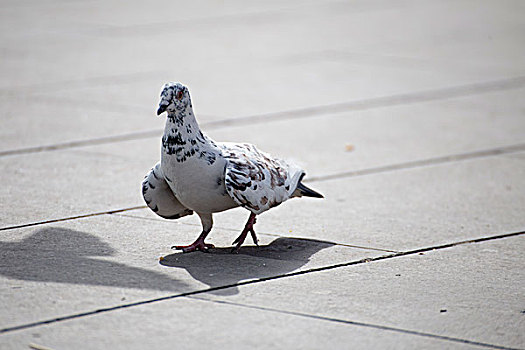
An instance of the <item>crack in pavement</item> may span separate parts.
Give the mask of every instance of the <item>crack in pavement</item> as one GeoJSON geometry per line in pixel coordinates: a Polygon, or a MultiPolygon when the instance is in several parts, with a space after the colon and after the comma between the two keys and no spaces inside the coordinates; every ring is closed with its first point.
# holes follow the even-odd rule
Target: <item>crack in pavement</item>
{"type": "MultiPolygon", "coordinates": [[[[406,93],[397,94],[339,103],[301,108],[275,112],[222,119],[201,123],[201,127],[209,129],[216,129],[233,125],[249,125],[293,119],[300,119],[318,116],[335,114],[352,111],[356,111],[400,105],[434,101],[452,98],[462,97],[492,92],[520,88],[525,86],[525,76],[517,77],[463,85],[406,93]]],[[[159,129],[90,139],[65,142],[47,145],[0,151],[0,157],[7,156],[65,149],[143,139],[160,136],[163,131],[159,129]]]]}
{"type": "MultiPolygon", "coordinates": [[[[58,317],[20,325],[8,327],[0,329],[0,334],[61,322],[109,312],[119,310],[180,298],[192,296],[230,288],[236,288],[242,286],[286,278],[313,273],[327,271],[339,268],[346,267],[406,256],[415,255],[429,251],[445,249],[461,245],[471,244],[523,235],[525,231],[515,232],[484,237],[475,239],[459,241],[445,244],[432,246],[401,252],[370,258],[365,258],[342,263],[315,268],[266,277],[258,278],[230,284],[202,289],[183,293],[173,294],[162,297],[144,300],[136,302],[124,304],[73,314],[58,317]]],[[[489,346],[502,349],[511,349],[505,347],[482,343],[478,343],[484,346],[489,346]]],[[[337,319],[324,318],[325,320],[338,321],[337,319]]],[[[391,328],[392,331],[399,330],[395,328],[391,328]]],[[[456,339],[445,337],[449,340],[456,339]]],[[[418,335],[425,335],[424,332],[418,335]]],[[[360,325],[356,321],[355,325],[360,325]]]]}

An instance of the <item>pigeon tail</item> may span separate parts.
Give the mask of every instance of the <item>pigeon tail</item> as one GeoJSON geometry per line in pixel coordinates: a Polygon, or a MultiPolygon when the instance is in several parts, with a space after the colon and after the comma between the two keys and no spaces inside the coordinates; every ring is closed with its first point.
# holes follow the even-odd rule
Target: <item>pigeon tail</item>
{"type": "Polygon", "coordinates": [[[301,182],[299,182],[297,187],[295,191],[294,192],[294,196],[304,196],[318,198],[323,198],[325,197],[321,194],[306,186],[301,182]]]}

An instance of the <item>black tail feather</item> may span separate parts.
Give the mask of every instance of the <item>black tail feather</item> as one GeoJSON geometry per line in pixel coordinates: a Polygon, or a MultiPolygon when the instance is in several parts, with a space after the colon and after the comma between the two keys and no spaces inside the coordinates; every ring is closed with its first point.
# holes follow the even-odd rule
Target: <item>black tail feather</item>
{"type": "Polygon", "coordinates": [[[317,192],[306,186],[300,182],[299,183],[297,187],[297,188],[302,196],[305,196],[319,198],[323,198],[325,197],[321,194],[317,192]]]}

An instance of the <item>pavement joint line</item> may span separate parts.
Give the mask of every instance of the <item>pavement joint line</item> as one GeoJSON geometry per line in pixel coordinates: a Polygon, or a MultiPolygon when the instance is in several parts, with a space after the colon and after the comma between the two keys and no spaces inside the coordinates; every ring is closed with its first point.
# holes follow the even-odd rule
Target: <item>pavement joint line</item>
{"type": "MultiPolygon", "coordinates": [[[[502,155],[525,151],[525,143],[484,150],[481,150],[458,154],[399,163],[389,165],[333,174],[324,175],[315,177],[306,178],[303,182],[316,182],[332,180],[383,173],[398,170],[412,169],[427,166],[437,165],[485,157],[502,155]]],[[[81,215],[42,221],[5,227],[0,228],[1,231],[45,224],[107,214],[111,214],[138,209],[146,208],[146,205],[132,207],[81,215]]]]}
{"type": "Polygon", "coordinates": [[[19,225],[0,228],[0,231],[23,228],[28,227],[40,225],[53,223],[66,221],[103,215],[112,214],[121,212],[134,210],[146,208],[145,204],[140,206],[138,206],[106,211],[80,215],[62,218],[54,219],[43,221],[24,224],[19,225]]]}
{"type": "MultiPolygon", "coordinates": [[[[398,253],[399,251],[377,248],[355,245],[348,244],[342,243],[331,242],[326,242],[339,246],[343,246],[353,248],[368,250],[372,250],[384,252],[394,253],[398,253]]],[[[116,213],[114,215],[122,217],[143,220],[147,220],[159,222],[167,222],[163,219],[153,218],[149,218],[133,215],[116,213]]],[[[289,238],[291,237],[280,234],[269,233],[258,231],[257,230],[257,234],[274,237],[285,238],[289,238]]],[[[213,228],[222,230],[235,232],[239,232],[241,230],[231,228],[221,227],[218,226],[213,228]]],[[[195,227],[201,227],[201,224],[196,224],[179,222],[178,224],[190,226],[195,227]]],[[[310,238],[304,237],[294,237],[292,238],[306,239],[310,238]]]]}
{"type": "Polygon", "coordinates": [[[354,248],[361,249],[369,250],[373,250],[391,253],[399,253],[400,251],[386,249],[380,248],[376,248],[363,246],[355,245],[341,243],[337,243],[331,242],[334,243],[336,245],[354,248]]]}
{"type": "Polygon", "coordinates": [[[444,156],[405,162],[353,171],[342,172],[338,173],[305,178],[304,182],[315,182],[331,180],[350,177],[354,177],[389,172],[397,170],[404,170],[422,167],[426,166],[439,165],[448,163],[474,159],[479,158],[494,156],[509,154],[525,151],[525,143],[499,147],[491,149],[481,150],[444,156]]]}
{"type": "Polygon", "coordinates": [[[331,115],[351,111],[355,111],[409,104],[433,101],[481,94],[491,92],[520,88],[525,86],[525,76],[517,76],[517,77],[494,80],[490,81],[453,86],[449,87],[432,89],[367,98],[351,101],[322,105],[299,108],[281,111],[237,117],[209,122],[208,126],[218,124],[221,126],[234,125],[239,123],[246,124],[265,123],[269,121],[277,121],[295,119],[300,119],[322,115],[331,115]]]}
{"type": "MultiPolygon", "coordinates": [[[[518,88],[525,86],[525,75],[512,78],[502,79],[456,86],[376,97],[353,101],[306,107],[288,110],[223,119],[201,123],[201,127],[212,130],[233,125],[249,125],[287,120],[298,119],[326,115],[330,115],[353,111],[367,110],[377,108],[434,101],[452,98],[462,97],[485,93],[518,88]]],[[[116,135],[83,140],[77,140],[47,145],[0,151],[0,157],[7,156],[89,146],[150,138],[160,136],[162,129],[116,135]]]]}
{"type": "Polygon", "coordinates": [[[49,319],[0,329],[0,334],[51,324],[64,321],[76,319],[129,308],[139,306],[185,297],[191,296],[248,285],[313,273],[327,271],[345,267],[413,255],[419,255],[426,252],[450,248],[460,245],[471,244],[523,235],[525,231],[515,232],[483,237],[475,239],[460,241],[410,250],[371,258],[365,258],[337,264],[314,268],[277,275],[252,279],[230,284],[197,290],[150,299],[93,310],[49,319]]]}
{"type": "Polygon", "coordinates": [[[382,330],[387,331],[431,338],[459,343],[461,343],[496,349],[511,350],[520,350],[519,348],[515,348],[460,338],[412,330],[364,322],[355,321],[344,319],[293,311],[278,309],[262,306],[239,303],[223,300],[211,299],[194,296],[187,296],[188,299],[197,300],[245,308],[256,310],[276,313],[318,320],[338,323],[382,330]]]}
{"type": "Polygon", "coordinates": [[[16,155],[37,153],[51,151],[62,150],[90,146],[114,143],[156,137],[160,137],[163,131],[159,129],[157,130],[150,130],[103,137],[59,143],[47,145],[0,151],[0,157],[16,155]]]}
{"type": "MultiPolygon", "coordinates": [[[[62,96],[48,95],[35,94],[30,95],[32,103],[36,102],[45,105],[49,105],[72,106],[78,108],[82,108],[83,111],[97,111],[102,112],[123,114],[128,115],[130,112],[138,115],[144,114],[144,118],[152,118],[152,116],[156,117],[154,109],[143,105],[133,105],[128,103],[124,104],[110,101],[109,102],[93,99],[85,99],[71,98],[62,96]]],[[[218,116],[201,113],[199,113],[200,116],[206,118],[216,118],[218,116]]],[[[108,137],[116,137],[127,134],[118,134],[108,137]]],[[[163,129],[158,129],[157,132],[161,133],[163,129]]]]}

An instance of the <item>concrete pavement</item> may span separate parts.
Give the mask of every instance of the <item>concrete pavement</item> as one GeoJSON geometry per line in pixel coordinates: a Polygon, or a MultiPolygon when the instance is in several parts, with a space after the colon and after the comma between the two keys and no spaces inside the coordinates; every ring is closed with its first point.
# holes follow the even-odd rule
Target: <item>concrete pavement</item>
{"type": "Polygon", "coordinates": [[[525,349],[525,112],[524,8],[520,1],[411,1],[167,2],[70,2],[5,1],[0,4],[2,56],[0,152],[2,190],[0,220],[0,349],[283,348],[336,348],[525,349]],[[188,84],[201,127],[215,140],[250,142],[273,154],[294,159],[306,167],[309,185],[326,195],[324,200],[304,199],[290,201],[260,216],[256,225],[261,247],[246,245],[237,256],[227,253],[249,213],[239,208],[215,216],[215,226],[208,240],[218,247],[210,253],[178,254],[169,246],[192,242],[201,228],[196,216],[173,221],[163,220],[145,208],[140,193],[141,178],[159,158],[159,147],[164,119],[154,116],[162,83],[174,80],[188,84]]]}

